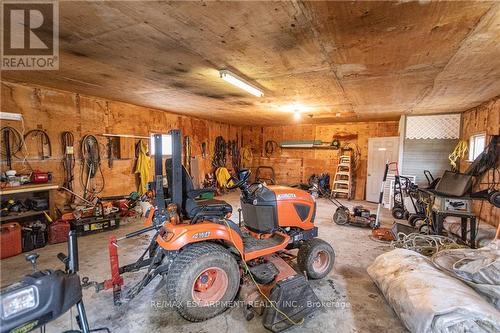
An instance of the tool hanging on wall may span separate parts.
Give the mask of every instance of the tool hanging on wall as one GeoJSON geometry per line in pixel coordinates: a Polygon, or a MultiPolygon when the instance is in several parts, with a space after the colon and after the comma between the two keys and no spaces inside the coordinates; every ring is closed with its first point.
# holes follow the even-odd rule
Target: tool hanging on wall
{"type": "Polygon", "coordinates": [[[29,131],[24,135],[24,138],[25,142],[28,138],[35,139],[39,139],[41,146],[40,156],[42,160],[49,158],[52,156],[51,144],[50,139],[46,131],[45,131],[41,129],[34,129],[29,131]],[[45,152],[46,148],[44,147],[47,147],[48,152],[46,154],[45,152]]]}
{"type": "Polygon", "coordinates": [[[213,159],[212,164],[214,168],[222,167],[226,167],[226,162],[227,146],[226,142],[222,136],[218,136],[215,141],[214,150],[214,155],[213,159]]]}
{"type": "Polygon", "coordinates": [[[278,150],[279,146],[279,145],[276,141],[272,140],[267,140],[265,143],[264,151],[265,155],[267,158],[271,157],[275,150],[278,150]]]}
{"type": "Polygon", "coordinates": [[[0,129],[1,135],[1,154],[2,158],[5,158],[7,165],[9,170],[12,169],[12,157],[16,155],[22,148],[23,144],[23,138],[20,132],[11,126],[5,126],[0,129]]]}
{"type": "Polygon", "coordinates": [[[235,138],[237,139],[232,141],[231,150],[231,155],[233,168],[236,172],[239,171],[239,170],[241,166],[241,159],[239,146],[239,142],[238,138],[235,138]]]}
{"type": "MultiPolygon", "coordinates": [[[[63,159],[62,159],[64,174],[64,181],[63,186],[71,191],[73,190],[74,172],[75,161],[74,150],[74,136],[70,131],[66,131],[61,133],[61,137],[63,153],[63,159]]],[[[75,198],[75,197],[72,193],[68,203],[73,203],[75,198]]]]}
{"type": "Polygon", "coordinates": [[[108,162],[108,167],[111,169],[113,166],[113,138],[111,137],[107,137],[107,144],[108,162]]]}
{"type": "Polygon", "coordinates": [[[101,161],[99,144],[95,136],[91,135],[87,135],[82,138],[80,150],[82,165],[80,179],[81,184],[84,189],[84,193],[83,197],[87,199],[90,193],[94,196],[101,192],[104,188],[105,182],[100,163],[101,161]],[[98,171],[101,177],[101,186],[97,189],[94,183],[98,171]],[[93,185],[92,190],[88,189],[93,185]]]}
{"type": "Polygon", "coordinates": [[[243,147],[241,150],[240,154],[241,158],[241,164],[243,168],[249,168],[251,164],[253,158],[253,154],[251,148],[249,147],[243,147]]]}
{"type": "Polygon", "coordinates": [[[206,142],[202,142],[201,145],[201,154],[203,159],[207,158],[206,157],[206,142]]]}
{"type": "Polygon", "coordinates": [[[184,139],[184,165],[189,174],[191,174],[191,149],[190,138],[189,136],[185,136],[184,139]]]}

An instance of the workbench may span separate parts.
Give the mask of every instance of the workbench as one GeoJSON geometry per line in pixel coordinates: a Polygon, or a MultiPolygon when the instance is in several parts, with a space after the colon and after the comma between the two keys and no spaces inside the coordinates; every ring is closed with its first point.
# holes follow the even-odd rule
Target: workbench
{"type": "Polygon", "coordinates": [[[438,235],[441,235],[443,231],[443,223],[446,217],[452,216],[453,217],[459,217],[461,220],[461,240],[465,243],[463,244],[468,244],[472,249],[476,248],[476,243],[477,223],[476,216],[473,214],[458,212],[442,211],[432,210],[433,216],[433,220],[435,224],[435,230],[438,235]],[[468,230],[466,225],[469,224],[470,234],[470,243],[467,242],[467,234],[468,230]]]}
{"type": "Polygon", "coordinates": [[[59,186],[51,183],[46,183],[44,184],[31,184],[12,187],[7,187],[0,189],[0,197],[2,201],[12,198],[15,200],[25,200],[26,198],[33,197],[33,193],[40,194],[48,199],[48,210],[37,211],[31,210],[24,212],[16,213],[12,212],[6,216],[0,217],[0,222],[2,223],[10,221],[14,221],[18,222],[23,219],[44,215],[45,212],[51,216],[54,210],[53,190],[59,189],[59,186]]]}
{"type": "MultiPolygon", "coordinates": [[[[431,209],[433,225],[433,231],[438,235],[443,235],[444,221],[446,217],[459,217],[461,221],[461,233],[460,237],[463,242],[472,248],[476,248],[477,219],[474,213],[472,213],[472,209],[465,211],[458,211],[439,209],[433,203],[431,209]],[[467,233],[470,229],[470,242],[467,242],[467,233]]],[[[445,199],[445,198],[449,199],[462,200],[471,202],[474,200],[478,200],[478,198],[473,198],[469,196],[457,197],[443,195],[435,190],[423,189],[418,189],[421,191],[432,197],[432,202],[434,203],[437,198],[445,199]]]]}

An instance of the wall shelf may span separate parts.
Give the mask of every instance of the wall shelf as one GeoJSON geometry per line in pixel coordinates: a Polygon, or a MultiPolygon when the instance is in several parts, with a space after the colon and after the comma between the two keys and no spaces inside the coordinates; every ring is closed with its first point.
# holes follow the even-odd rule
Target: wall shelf
{"type": "Polygon", "coordinates": [[[48,210],[40,211],[35,211],[31,210],[26,212],[18,213],[10,213],[10,214],[6,216],[0,217],[0,223],[1,223],[14,220],[19,220],[24,218],[31,217],[39,215],[44,215],[44,213],[49,213],[49,211],[48,210]]]}

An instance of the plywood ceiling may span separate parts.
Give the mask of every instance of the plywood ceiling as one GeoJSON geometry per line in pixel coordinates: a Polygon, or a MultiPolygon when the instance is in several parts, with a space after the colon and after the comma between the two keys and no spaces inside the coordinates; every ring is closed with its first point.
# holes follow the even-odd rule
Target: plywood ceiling
{"type": "Polygon", "coordinates": [[[294,1],[290,2],[175,2],[131,1],[82,2],[60,1],[60,71],[6,71],[2,73],[4,79],[41,85],[207,118],[240,124],[279,124],[293,122],[291,113],[280,111],[290,105],[302,105],[305,110],[303,122],[323,122],[397,118],[401,114],[439,113],[462,111],[500,94],[500,2],[317,2],[294,1]],[[229,85],[218,77],[218,69],[232,69],[263,89],[266,96],[257,98],[229,85]]]}

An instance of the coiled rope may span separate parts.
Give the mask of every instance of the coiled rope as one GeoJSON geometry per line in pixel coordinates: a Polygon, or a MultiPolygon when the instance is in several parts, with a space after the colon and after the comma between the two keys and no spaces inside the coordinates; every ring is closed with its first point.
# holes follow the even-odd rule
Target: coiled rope
{"type": "Polygon", "coordinates": [[[405,234],[401,232],[397,234],[397,239],[391,242],[391,248],[402,248],[412,250],[426,256],[431,256],[436,253],[442,250],[447,249],[465,248],[466,246],[458,244],[451,238],[445,236],[435,235],[428,235],[416,233],[405,234]]]}

